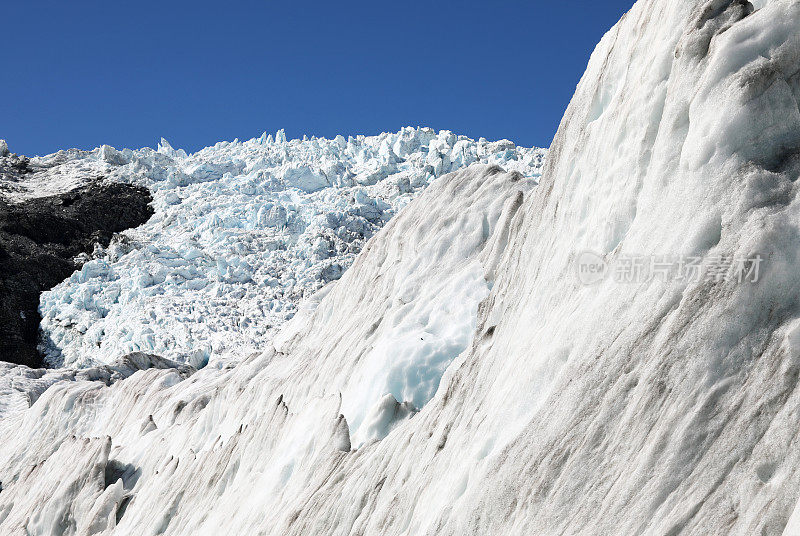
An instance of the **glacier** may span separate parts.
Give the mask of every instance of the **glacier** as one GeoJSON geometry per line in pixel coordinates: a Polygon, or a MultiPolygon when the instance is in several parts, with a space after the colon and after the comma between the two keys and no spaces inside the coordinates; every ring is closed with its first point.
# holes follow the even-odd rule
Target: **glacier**
{"type": "Polygon", "coordinates": [[[19,402],[5,406],[0,426],[0,531],[10,534],[398,534],[666,534],[795,535],[800,533],[800,275],[797,270],[800,253],[800,2],[793,0],[639,0],[596,47],[553,141],[538,182],[519,171],[483,162],[439,177],[369,239],[343,275],[306,300],[264,347],[237,360],[213,360],[200,370],[160,368],[144,358],[119,368],[113,379],[96,367],[82,376],[63,371],[2,370],[19,402]],[[623,258],[670,255],[712,258],[764,258],[759,280],[658,278],[622,283],[610,278],[582,285],[574,262],[587,251],[610,263],[623,258]]]}
{"type": "Polygon", "coordinates": [[[407,127],[396,133],[367,136],[287,140],[284,131],[243,142],[222,142],[190,155],[162,140],[157,149],[117,150],[106,145],[92,151],[69,150],[29,160],[33,173],[20,180],[2,183],[7,197],[17,202],[79,186],[90,177],[145,186],[153,192],[156,215],[145,225],[120,235],[108,248],[98,248],[73,277],[41,296],[43,342],[41,350],[50,366],[88,367],[111,362],[130,352],[154,353],[198,368],[212,359],[234,359],[262,349],[265,341],[296,313],[299,303],[324,285],[341,277],[369,238],[436,178],[474,163],[496,164],[535,180],[540,174],[546,150],[522,148],[507,140],[487,142],[432,129],[407,127]]]}

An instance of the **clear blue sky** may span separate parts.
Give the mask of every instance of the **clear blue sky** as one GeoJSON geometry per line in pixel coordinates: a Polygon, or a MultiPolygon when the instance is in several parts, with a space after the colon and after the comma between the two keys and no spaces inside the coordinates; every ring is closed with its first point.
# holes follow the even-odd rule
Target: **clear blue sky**
{"type": "Polygon", "coordinates": [[[632,4],[634,0],[429,1],[425,2],[297,1],[208,2],[198,1],[45,2],[30,0],[3,3],[2,64],[0,71],[0,138],[7,139],[12,152],[42,155],[66,147],[93,148],[105,142],[118,148],[154,146],[162,135],[174,145],[192,151],[221,140],[246,139],[285,127],[288,137],[369,134],[396,130],[405,125],[426,126],[489,139],[508,138],[521,145],[548,146],[595,44],[632,4]]]}

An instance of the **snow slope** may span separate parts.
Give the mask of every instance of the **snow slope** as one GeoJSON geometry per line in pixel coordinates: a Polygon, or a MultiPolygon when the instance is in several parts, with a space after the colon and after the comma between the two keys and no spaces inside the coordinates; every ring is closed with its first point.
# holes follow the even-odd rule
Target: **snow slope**
{"type": "Polygon", "coordinates": [[[153,191],[156,214],[146,225],[124,234],[125,239],[95,253],[94,259],[63,284],[43,295],[41,304],[47,361],[54,365],[89,366],[110,362],[129,352],[144,351],[201,367],[210,358],[235,358],[263,348],[266,338],[295,313],[298,303],[328,282],[339,278],[367,240],[435,178],[475,162],[497,164],[530,177],[539,177],[545,150],[519,148],[509,141],[488,142],[424,128],[406,128],[397,133],[365,137],[287,141],[283,132],[243,142],[222,142],[189,156],[162,140],[158,150],[119,151],[107,146],[88,152],[72,150],[30,160],[35,173],[20,181],[6,183],[15,201],[47,192],[62,191],[96,176],[145,185],[153,191]]]}
{"type": "Polygon", "coordinates": [[[271,348],[238,364],[213,363],[184,380],[173,371],[145,370],[111,384],[83,381],[54,383],[29,409],[15,407],[0,423],[0,528],[10,534],[636,534],[798,534],[800,515],[800,394],[796,388],[800,374],[800,211],[796,180],[800,173],[800,74],[800,2],[786,0],[761,1],[757,7],[735,0],[640,0],[597,46],[555,139],[539,186],[483,165],[439,179],[374,237],[342,278],[284,327],[271,348]],[[581,285],[574,259],[591,250],[608,262],[648,255],[764,257],[759,280],[663,277],[621,283],[609,277],[591,286],[581,285]],[[433,397],[430,379],[444,368],[433,397]],[[474,307],[470,324],[462,310],[474,307]]]}

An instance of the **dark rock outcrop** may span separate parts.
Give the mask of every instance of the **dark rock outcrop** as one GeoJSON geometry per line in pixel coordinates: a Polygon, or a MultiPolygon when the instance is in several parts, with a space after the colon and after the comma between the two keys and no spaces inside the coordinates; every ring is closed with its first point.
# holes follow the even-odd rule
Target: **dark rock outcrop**
{"type": "Polygon", "coordinates": [[[81,264],[75,257],[83,253],[91,253],[96,243],[107,246],[114,234],[145,223],[154,212],[148,204],[153,200],[146,188],[129,185],[96,181],[88,185],[56,196],[32,199],[19,204],[10,204],[0,200],[0,360],[36,367],[41,366],[42,360],[37,350],[40,318],[38,310],[40,294],[70,276],[81,264]]]}
{"type": "Polygon", "coordinates": [[[10,189],[9,186],[18,181],[32,171],[30,167],[30,161],[27,157],[11,153],[8,153],[3,140],[0,140],[0,191],[6,189],[10,189]]]}

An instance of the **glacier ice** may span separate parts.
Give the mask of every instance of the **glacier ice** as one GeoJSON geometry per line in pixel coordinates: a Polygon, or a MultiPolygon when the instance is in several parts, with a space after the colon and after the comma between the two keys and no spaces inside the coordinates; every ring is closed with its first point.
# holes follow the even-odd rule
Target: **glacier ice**
{"type": "Polygon", "coordinates": [[[99,248],[78,273],[41,297],[43,352],[51,365],[90,366],[110,362],[128,353],[142,351],[202,367],[210,358],[235,358],[262,349],[265,339],[296,313],[298,302],[331,281],[339,279],[368,239],[435,178],[473,163],[497,164],[533,179],[539,176],[546,150],[521,148],[508,141],[478,142],[450,132],[411,127],[377,136],[287,141],[284,131],[243,142],[221,142],[189,156],[162,138],[156,150],[120,151],[105,145],[91,152],[72,150],[30,160],[35,173],[14,184],[9,197],[18,200],[75,186],[90,176],[145,185],[153,191],[156,214],[147,224],[123,235],[106,249],[99,248]]]}
{"type": "MultiPolygon", "coordinates": [[[[800,531],[800,355],[798,351],[800,232],[800,99],[796,90],[800,55],[800,3],[792,0],[764,0],[754,6],[741,0],[640,0],[600,42],[564,116],[537,187],[516,173],[478,165],[439,178],[374,235],[341,278],[312,297],[267,346],[237,362],[215,361],[185,378],[171,370],[148,368],[116,381],[64,381],[51,384],[32,405],[9,405],[0,424],[0,530],[12,534],[459,534],[669,534],[794,535],[800,531]],[[764,270],[757,284],[732,280],[660,278],[622,284],[609,279],[584,287],[575,274],[574,257],[588,250],[609,261],[631,255],[764,256],[764,270]],[[468,318],[449,303],[458,289],[471,293],[472,321],[452,324],[471,332],[444,370],[431,399],[412,410],[415,382],[429,362],[394,352],[392,342],[425,330],[451,337],[440,317],[468,318]],[[387,377],[384,371],[410,357],[414,374],[387,377]],[[360,400],[376,384],[393,391],[360,400]],[[380,355],[389,356],[382,368],[371,365],[380,355]],[[452,204],[477,210],[446,211],[452,204]]],[[[16,392],[34,387],[23,380],[16,392]]]]}
{"type": "Polygon", "coordinates": [[[86,523],[139,534],[152,532],[213,533],[223,524],[233,533],[250,533],[259,525],[264,502],[305,493],[306,480],[324,477],[316,459],[328,464],[385,441],[419,416],[418,409],[433,397],[449,363],[457,362],[471,343],[480,302],[494,283],[484,268],[504,247],[523,196],[537,181],[495,166],[477,165],[437,180],[407,209],[400,212],[371,241],[342,279],[315,295],[283,329],[271,346],[236,363],[217,360],[190,374],[144,366],[123,379],[91,381],[98,366],[80,370],[80,378],[67,369],[23,374],[18,366],[12,380],[18,399],[35,392],[36,402],[7,407],[0,423],[0,440],[14,435],[14,446],[29,442],[30,449],[9,448],[0,452],[0,480],[8,486],[0,494],[0,527],[23,527],[35,533],[48,533],[58,516],[76,516],[86,523]],[[79,472],[59,476],[51,467],[72,456],[82,456],[80,468],[97,467],[96,472],[108,472],[108,467],[130,467],[138,476],[133,485],[122,480],[106,482],[106,488],[79,472]],[[47,500],[30,490],[59,490],[61,486],[80,491],[80,496],[47,500]],[[229,519],[233,512],[219,506],[238,496],[243,519],[229,519]],[[53,425],[52,441],[39,441],[28,435],[53,425]],[[49,469],[32,474],[19,471],[40,461],[49,469]],[[425,339],[403,356],[398,350],[416,337],[425,339]],[[51,484],[38,487],[35,482],[45,474],[53,477],[51,484]],[[98,438],[89,443],[72,440],[72,436],[98,438]],[[203,508],[186,500],[190,496],[206,502],[203,508]],[[30,503],[16,498],[16,490],[32,498],[30,503]],[[208,467],[216,476],[197,478],[208,467]],[[249,486],[259,493],[239,496],[249,486]],[[51,381],[61,374],[66,381],[51,381]],[[68,419],[65,428],[55,423],[68,419]],[[68,429],[70,438],[59,438],[68,429]]]}

